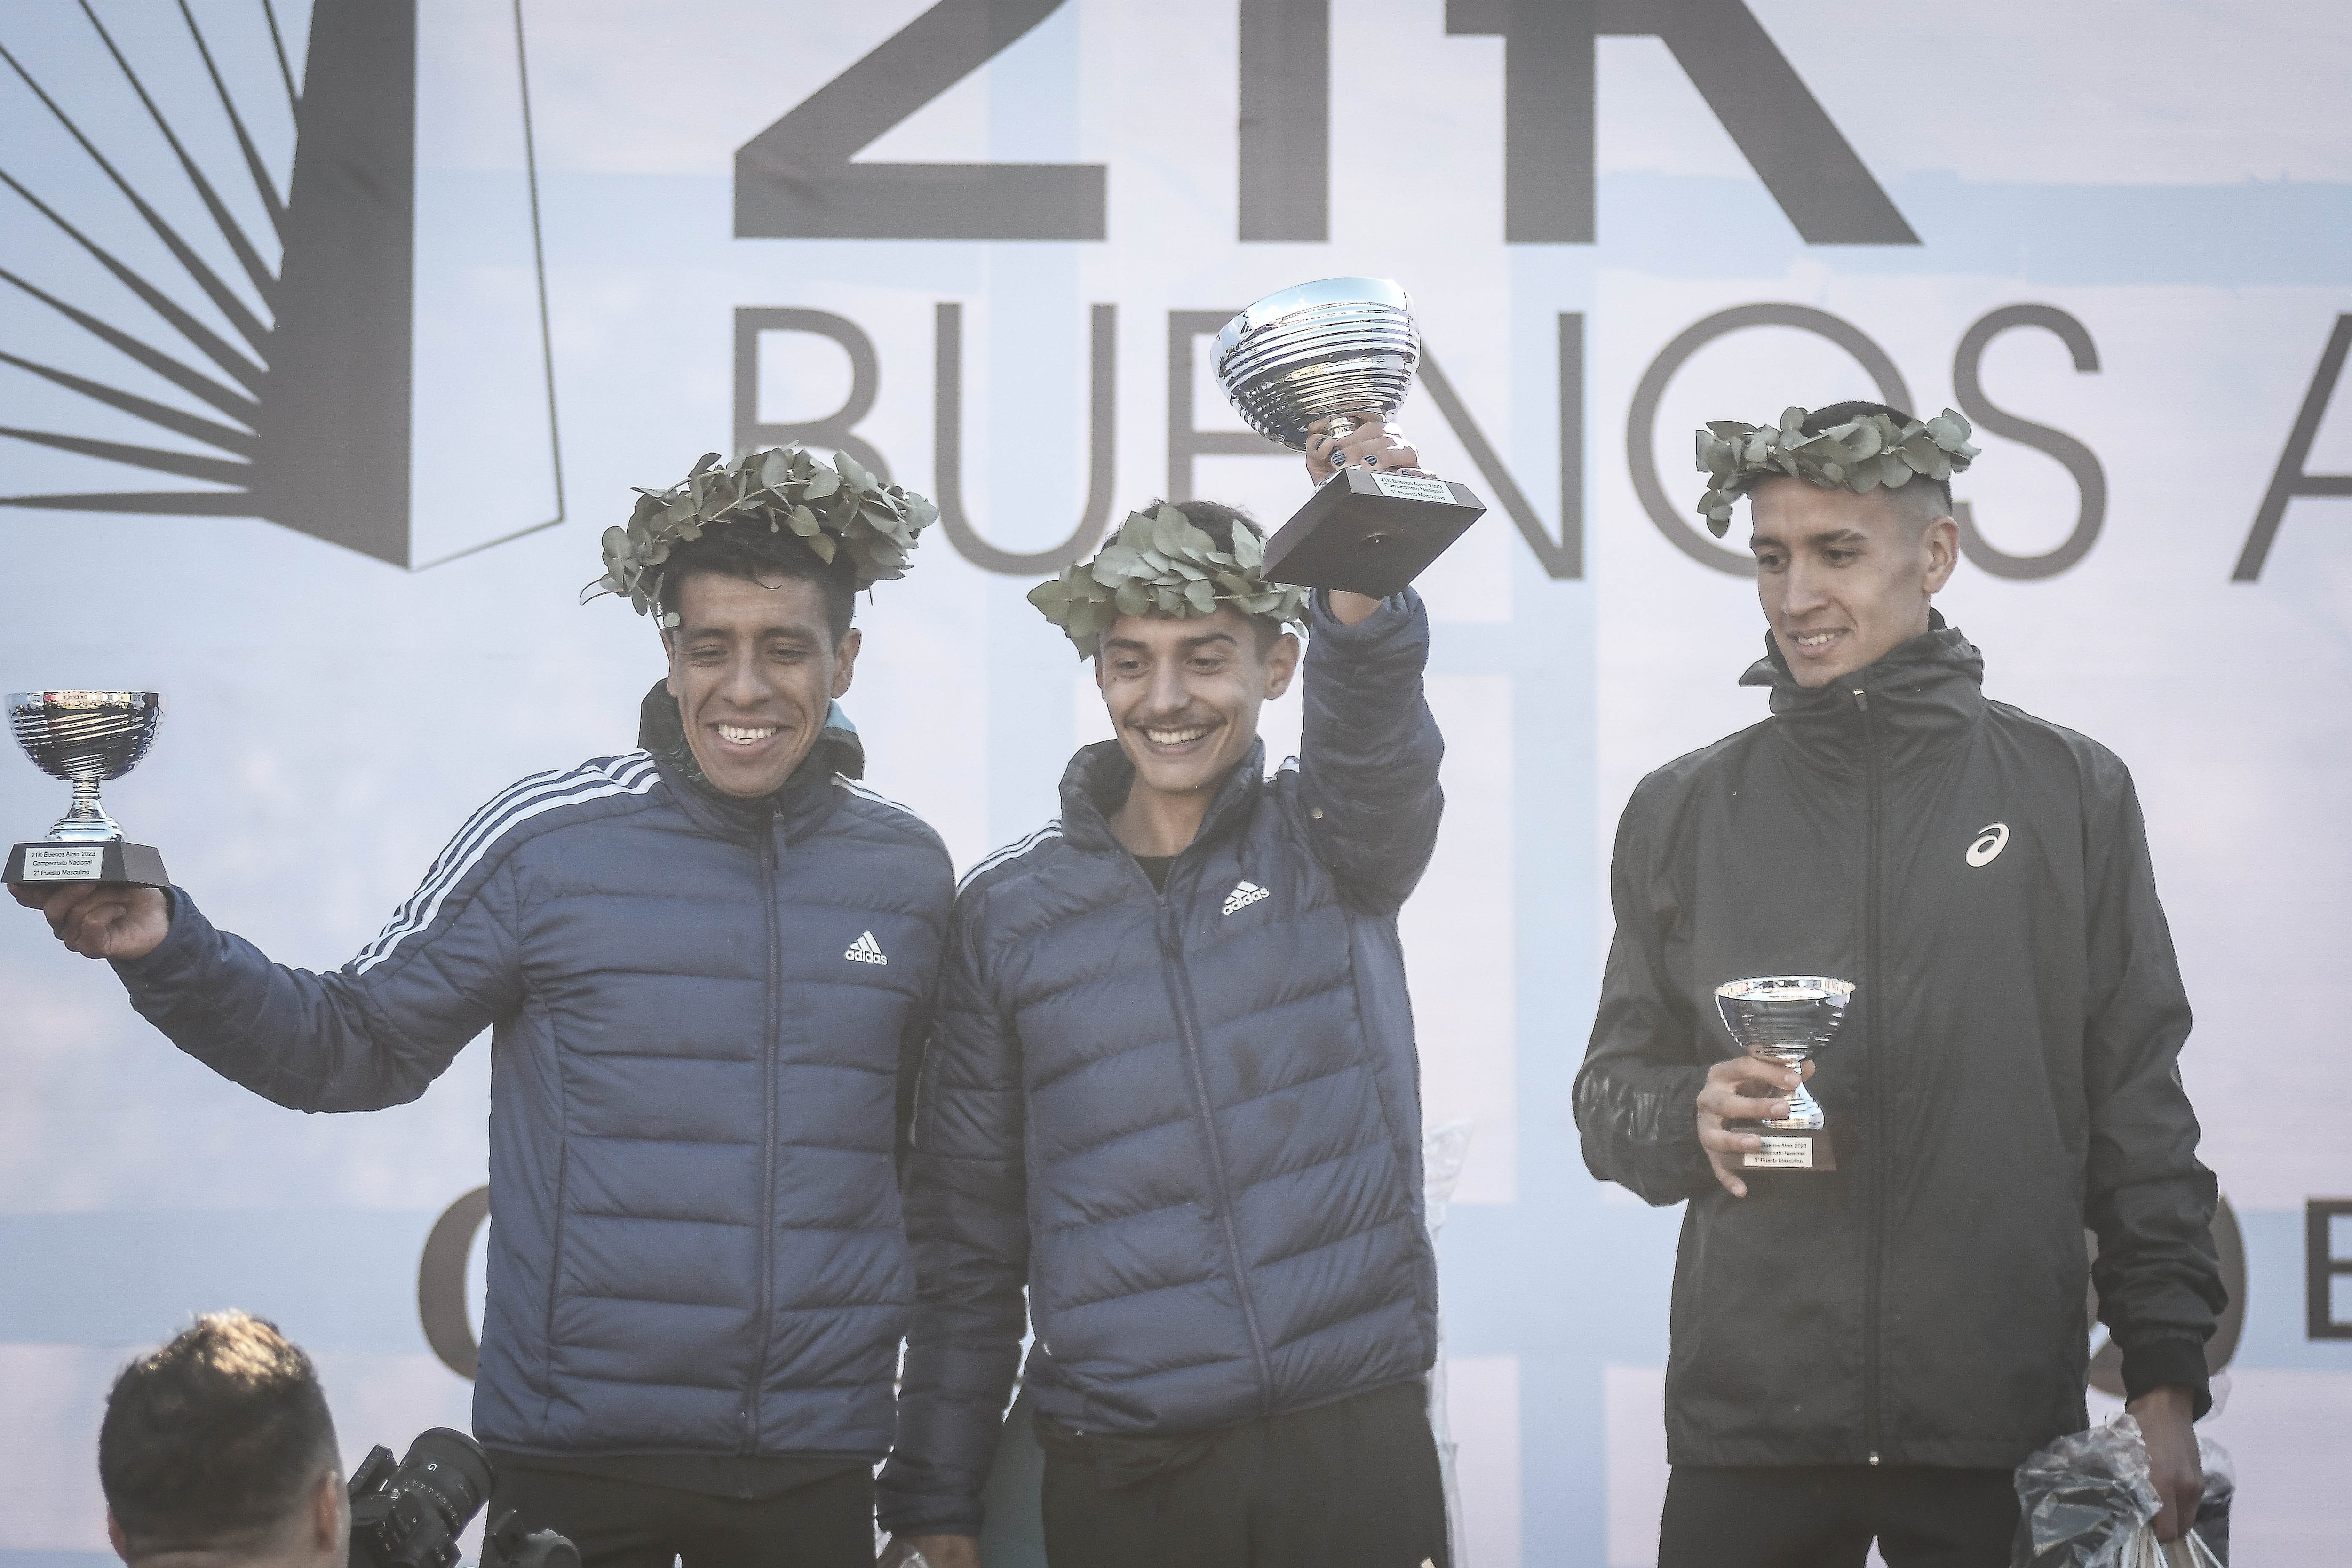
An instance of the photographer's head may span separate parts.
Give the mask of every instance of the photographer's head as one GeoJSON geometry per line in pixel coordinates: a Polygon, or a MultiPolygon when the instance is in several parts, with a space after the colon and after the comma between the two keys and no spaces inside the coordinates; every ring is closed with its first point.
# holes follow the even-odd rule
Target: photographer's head
{"type": "Polygon", "coordinates": [[[124,1562],[145,1568],[225,1568],[230,1564],[340,1567],[348,1553],[349,1512],[334,1429],[319,1379],[309,1357],[262,1320],[235,1311],[206,1315],[163,1348],[124,1368],[110,1394],[100,1439],[100,1467],[112,1544],[124,1562]]]}

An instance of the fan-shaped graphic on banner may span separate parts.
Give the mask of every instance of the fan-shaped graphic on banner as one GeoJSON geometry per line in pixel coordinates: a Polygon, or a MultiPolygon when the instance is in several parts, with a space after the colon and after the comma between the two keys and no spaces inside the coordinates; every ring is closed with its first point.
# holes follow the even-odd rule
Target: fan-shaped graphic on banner
{"type": "Polygon", "coordinates": [[[0,226],[0,434],[9,450],[0,505],[74,512],[260,518],[403,567],[425,567],[553,524],[562,512],[521,13],[450,0],[314,0],[299,73],[287,45],[299,5],[241,0],[131,9],[79,0],[79,11],[13,12],[0,30],[0,203],[14,208],[0,226]],[[166,488],[141,476],[169,476],[202,488],[166,488]]]}

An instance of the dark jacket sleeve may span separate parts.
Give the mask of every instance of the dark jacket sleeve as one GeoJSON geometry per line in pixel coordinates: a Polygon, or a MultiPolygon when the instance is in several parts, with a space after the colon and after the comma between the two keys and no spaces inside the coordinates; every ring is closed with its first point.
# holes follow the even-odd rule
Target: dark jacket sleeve
{"type": "Polygon", "coordinates": [[[2089,1127],[2085,1219],[2099,1242],[2093,1272],[2101,1314],[2123,1356],[2122,1373],[2130,1397],[2167,1384],[2189,1387],[2200,1415],[2210,1403],[2203,1346],[2226,1300],[2211,1231],[2218,1184],[2196,1156],[2200,1130],[2179,1078],[2178,1060],[2192,1020],[2155,882],[2142,815],[2129,777],[2120,763],[2104,754],[2093,773],[2086,834],[2088,985],[2084,1069],[2089,1127]]]}
{"type": "Polygon", "coordinates": [[[1638,788],[1621,819],[1612,866],[1611,887],[1615,930],[1602,980],[1599,1006],[1585,1060],[1573,1087],[1574,1111],[1586,1163],[1596,1178],[1618,1183],[1654,1205],[1670,1205],[1713,1190],[1714,1183],[1696,1127],[1696,1101],[1707,1072],[1696,1022],[1670,987],[1664,963],[1664,941],[1678,913],[1670,880],[1656,862],[1646,821],[1650,809],[1646,790],[1638,788]]]}
{"type": "Polygon", "coordinates": [[[183,890],[172,889],[172,925],[164,942],[145,958],[114,964],[135,1009],[187,1054],[275,1103],[307,1111],[367,1111],[415,1100],[466,1044],[519,1003],[520,982],[512,937],[509,875],[502,864],[452,892],[431,922],[370,963],[362,958],[326,974],[275,963],[249,942],[215,928],[183,890]]]}
{"type": "Polygon", "coordinates": [[[982,1495],[1015,1373],[1027,1315],[1024,1293],[1029,1256],[1021,1048],[992,992],[979,954],[986,901],[968,895],[957,906],[942,965],[936,1020],[920,1077],[904,1196],[906,1222],[916,1273],[916,1304],[908,1337],[898,1405],[897,1444],[878,1480],[877,1510],[882,1525],[897,1533],[979,1533],[982,1495]]]}
{"type": "Polygon", "coordinates": [[[1365,621],[1348,626],[1330,613],[1324,592],[1314,595],[1309,647],[1305,659],[1299,794],[1309,845],[1353,903],[1375,914],[1394,913],[1417,884],[1434,846],[1444,803],[1437,777],[1444,746],[1422,689],[1428,651],[1427,611],[1416,593],[1408,588],[1384,601],[1365,621]]]}

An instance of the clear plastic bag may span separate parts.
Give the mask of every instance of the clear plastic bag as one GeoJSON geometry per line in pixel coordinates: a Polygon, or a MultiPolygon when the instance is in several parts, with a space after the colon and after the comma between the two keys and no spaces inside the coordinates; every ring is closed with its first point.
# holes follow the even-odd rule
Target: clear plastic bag
{"type": "Polygon", "coordinates": [[[2137,1420],[2126,1413],[2084,1432],[2065,1436],[2029,1458],[2015,1474],[2021,1512],[2012,1554],[2012,1568],[2221,1568],[2225,1561],[2209,1542],[2218,1541],[2226,1554],[2228,1507],[2234,1489],[2233,1468],[2225,1449],[2200,1436],[2200,1449],[2206,1482],[2195,1529],[2171,1542],[2158,1542],[2152,1523],[2163,1505],[2149,1478],[2149,1458],[2137,1420]]]}

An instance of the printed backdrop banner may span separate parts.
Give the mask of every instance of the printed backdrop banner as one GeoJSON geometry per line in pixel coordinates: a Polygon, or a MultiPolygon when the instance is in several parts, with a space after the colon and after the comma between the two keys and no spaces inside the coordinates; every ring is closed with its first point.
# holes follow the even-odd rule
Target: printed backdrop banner
{"type": "MultiPolygon", "coordinates": [[[[0,532],[8,557],[0,684],[160,689],[171,704],[153,753],[106,799],[215,920],[288,963],[331,968],[370,938],[470,809],[520,775],[629,748],[658,644],[625,606],[574,603],[634,486],[673,482],[698,455],[793,439],[851,454],[940,502],[914,576],[875,595],[851,709],[881,789],[923,814],[965,866],[1048,817],[1066,756],[1108,730],[1084,669],[1021,595],[1150,497],[1218,497],[1284,519],[1307,493],[1300,463],[1244,431],[1210,375],[1209,337],[1234,310],[1283,285],[1344,273],[1397,278],[1412,292],[1430,360],[1402,423],[1493,510],[1426,577],[1449,812],[1434,865],[1404,916],[1430,1121],[1474,1124],[1444,1256],[1451,1409],[1474,1568],[1648,1562],[1665,1476],[1659,1409],[1675,1222],[1583,1171],[1569,1100],[1608,934],[1605,865],[1617,810],[1643,772],[1762,716],[1737,680],[1762,631],[1743,550],[1697,528],[1691,427],[1858,395],[1969,416],[1985,455],[1958,486],[1966,561],[1942,604],[1986,652],[1990,693],[2104,740],[2134,767],[2199,1024],[2182,1064],[2230,1208],[2226,1400],[2207,1426],[2238,1458],[2242,1563],[2320,1562],[2352,1540],[2352,1163],[2342,1131],[2342,889],[2351,880],[2352,415],[2334,395],[2352,341],[2352,19],[2325,3],[1832,8],[1777,0],[58,0],[0,11],[0,532]]],[[[0,1568],[105,1559],[92,1439],[112,1371],[204,1309],[268,1313],[319,1354],[350,1452],[466,1419],[482,1218],[488,1042],[409,1107],[308,1118],[267,1105],[174,1051],[132,1014],[107,970],[63,953],[29,913],[0,921],[0,1568]]],[[[65,805],[65,786],[0,757],[0,828],[36,837],[65,805]]],[[[1276,755],[1296,742],[1296,700],[1268,710],[1276,755]]]]}

